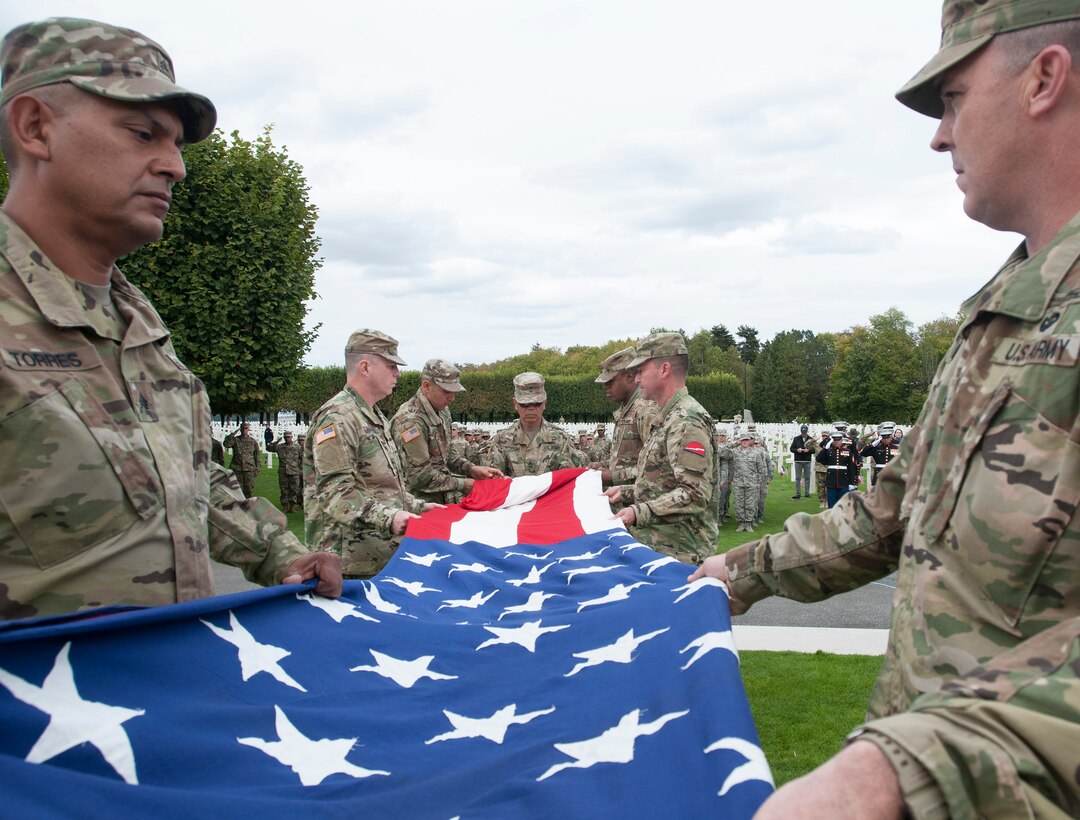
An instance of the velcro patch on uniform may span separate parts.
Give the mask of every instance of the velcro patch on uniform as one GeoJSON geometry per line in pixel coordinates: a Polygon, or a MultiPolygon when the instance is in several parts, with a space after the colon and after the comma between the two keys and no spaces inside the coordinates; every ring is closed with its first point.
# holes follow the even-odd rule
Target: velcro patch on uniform
{"type": "Polygon", "coordinates": [[[402,432],[400,436],[404,444],[407,444],[420,436],[420,432],[416,426],[412,426],[402,432]]]}
{"type": "Polygon", "coordinates": [[[995,364],[1015,366],[1040,364],[1072,367],[1080,363],[1080,335],[1050,335],[1035,339],[1005,338],[998,340],[991,360],[995,364]]]}
{"type": "Polygon", "coordinates": [[[332,424],[316,432],[314,439],[314,443],[317,445],[336,437],[336,431],[334,425],[332,424]]]}
{"type": "Polygon", "coordinates": [[[705,456],[706,452],[705,448],[700,442],[692,441],[685,445],[684,449],[689,452],[694,453],[701,456],[705,456]]]}

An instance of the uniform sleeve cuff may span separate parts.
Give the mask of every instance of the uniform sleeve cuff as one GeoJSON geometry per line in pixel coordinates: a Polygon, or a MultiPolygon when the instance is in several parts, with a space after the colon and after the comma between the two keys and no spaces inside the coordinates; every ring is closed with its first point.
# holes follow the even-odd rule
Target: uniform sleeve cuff
{"type": "Polygon", "coordinates": [[[880,749],[894,769],[908,816],[933,820],[947,820],[950,815],[948,805],[937,783],[923,764],[894,739],[869,727],[861,727],[848,735],[847,742],[860,741],[871,742],[880,749]]]}

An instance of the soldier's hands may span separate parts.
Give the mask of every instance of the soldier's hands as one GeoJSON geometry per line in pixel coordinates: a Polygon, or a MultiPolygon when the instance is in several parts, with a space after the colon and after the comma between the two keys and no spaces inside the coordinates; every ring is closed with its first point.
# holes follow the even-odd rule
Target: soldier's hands
{"type": "Polygon", "coordinates": [[[426,502],[422,508],[422,512],[428,512],[434,509],[445,509],[446,505],[441,504],[434,502],[426,502]]]}
{"type": "Polygon", "coordinates": [[[732,615],[739,615],[744,613],[750,608],[747,604],[735,596],[732,590],[726,567],[726,555],[715,555],[708,558],[687,578],[689,584],[706,577],[714,578],[723,582],[728,590],[730,610],[732,615]]]}
{"type": "Polygon", "coordinates": [[[493,479],[506,477],[501,471],[494,467],[474,465],[470,470],[470,476],[474,479],[493,479]]]}
{"type": "Polygon", "coordinates": [[[628,506],[618,511],[613,517],[613,518],[621,520],[626,526],[632,526],[636,521],[636,512],[632,506],[628,506]]]}
{"type": "Polygon", "coordinates": [[[405,531],[408,521],[413,518],[417,518],[418,516],[410,512],[404,510],[400,510],[394,514],[391,523],[391,533],[394,535],[403,535],[405,531]]]}
{"type": "Polygon", "coordinates": [[[342,591],[342,574],[340,557],[333,553],[322,551],[301,556],[290,563],[283,572],[281,584],[298,584],[314,578],[320,579],[314,590],[319,596],[338,598],[342,591]]]}
{"type": "Polygon", "coordinates": [[[621,487],[612,487],[602,492],[609,500],[610,504],[616,504],[620,502],[622,497],[621,487]]]}

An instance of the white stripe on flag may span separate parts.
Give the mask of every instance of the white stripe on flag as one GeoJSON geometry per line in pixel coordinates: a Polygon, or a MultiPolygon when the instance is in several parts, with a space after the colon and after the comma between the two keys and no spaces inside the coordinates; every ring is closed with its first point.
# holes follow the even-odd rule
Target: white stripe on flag
{"type": "Polygon", "coordinates": [[[513,478],[505,500],[501,506],[506,507],[511,507],[527,501],[532,501],[546,494],[551,487],[552,479],[552,473],[548,472],[537,476],[523,476],[513,478]]]}
{"type": "Polygon", "coordinates": [[[585,533],[589,534],[620,527],[625,528],[621,520],[613,517],[609,500],[602,493],[601,474],[591,470],[582,474],[575,479],[573,502],[576,514],[585,533]]]}
{"type": "Polygon", "coordinates": [[[456,544],[462,544],[472,541],[480,542],[495,548],[503,548],[516,545],[518,541],[518,528],[522,515],[534,508],[536,500],[526,502],[490,511],[468,513],[459,521],[451,525],[449,541],[456,544]]]}

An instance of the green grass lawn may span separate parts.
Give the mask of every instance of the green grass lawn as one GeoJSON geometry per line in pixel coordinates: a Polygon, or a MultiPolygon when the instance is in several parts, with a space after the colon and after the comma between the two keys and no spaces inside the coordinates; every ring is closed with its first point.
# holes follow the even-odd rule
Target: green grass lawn
{"type": "MultiPolygon", "coordinates": [[[[838,751],[849,731],[862,722],[870,690],[881,663],[881,657],[751,651],[740,653],[742,675],[763,748],[770,763],[778,786],[806,773],[822,763],[838,751]]],[[[788,478],[776,476],[771,484],[764,523],[752,533],[736,533],[733,519],[719,532],[718,553],[768,533],[782,530],[784,521],[796,512],[816,513],[819,509],[817,499],[793,501],[794,486],[788,478]]],[[[263,468],[256,480],[255,492],[281,508],[275,460],[274,470],[263,468]]],[[[303,513],[295,512],[287,516],[291,531],[303,541],[303,513]]]]}

